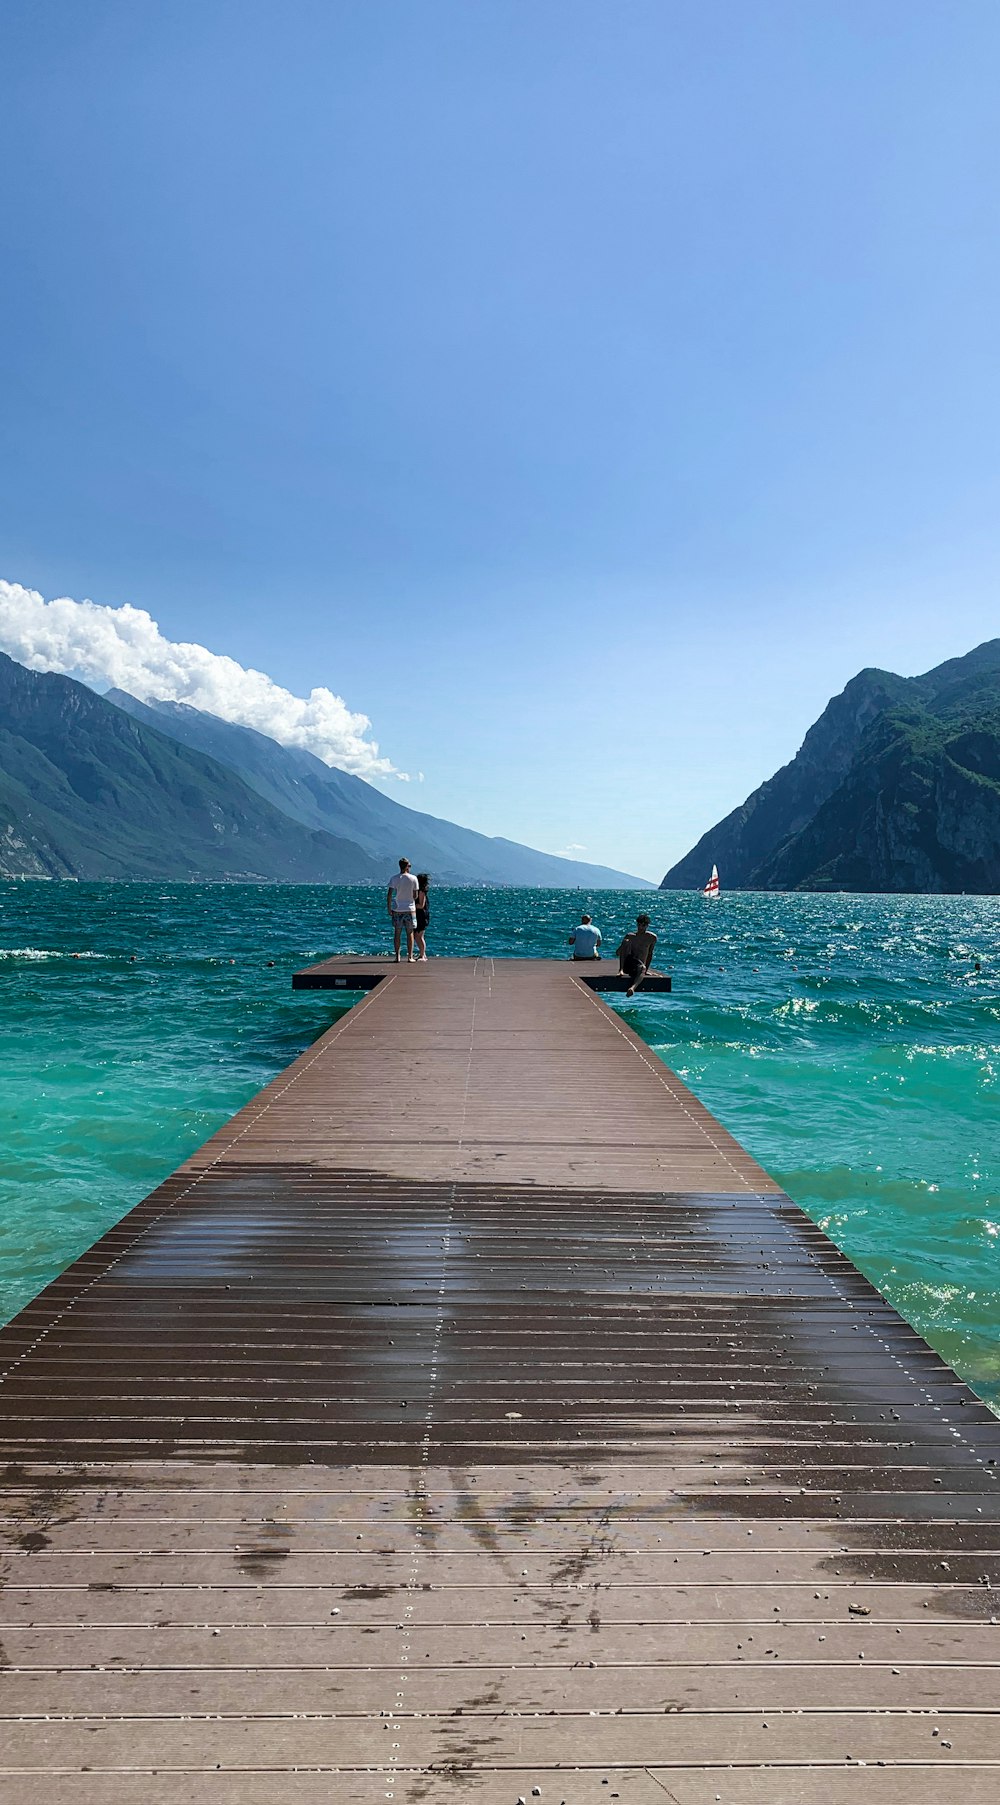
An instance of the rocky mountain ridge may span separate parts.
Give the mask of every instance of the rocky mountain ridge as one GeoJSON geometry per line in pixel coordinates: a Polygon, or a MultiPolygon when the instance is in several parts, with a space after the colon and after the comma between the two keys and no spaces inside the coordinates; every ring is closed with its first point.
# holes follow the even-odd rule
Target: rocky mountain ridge
{"type": "Polygon", "coordinates": [[[997,638],[916,678],[873,669],[861,671],[829,705],[807,734],[797,755],[711,830],[663,877],[661,889],[700,887],[715,862],[726,888],[992,894],[1000,889],[1000,642],[997,638]]]}

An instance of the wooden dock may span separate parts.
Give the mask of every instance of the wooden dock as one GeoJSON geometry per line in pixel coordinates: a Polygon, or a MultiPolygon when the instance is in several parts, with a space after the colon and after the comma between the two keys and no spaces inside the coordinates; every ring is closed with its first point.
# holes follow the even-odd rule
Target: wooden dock
{"type": "MultiPolygon", "coordinates": [[[[385,958],[372,958],[348,960],[336,957],[318,963],[295,974],[292,981],[293,989],[352,989],[366,991],[376,988],[380,981],[395,969],[393,963],[385,958]]],[[[595,992],[626,994],[630,980],[620,975],[617,960],[598,958],[565,961],[571,966],[573,974],[595,992]]],[[[653,970],[644,979],[641,986],[641,994],[670,994],[673,982],[669,975],[653,970]]],[[[538,962],[532,962],[536,971],[538,962]]]]}
{"type": "Polygon", "coordinates": [[[0,1795],[14,1805],[509,1805],[605,1805],[993,1805],[1000,1796],[1000,1424],[599,997],[575,964],[489,960],[329,962],[296,980],[370,993],[0,1333],[3,1564],[0,1795]]]}

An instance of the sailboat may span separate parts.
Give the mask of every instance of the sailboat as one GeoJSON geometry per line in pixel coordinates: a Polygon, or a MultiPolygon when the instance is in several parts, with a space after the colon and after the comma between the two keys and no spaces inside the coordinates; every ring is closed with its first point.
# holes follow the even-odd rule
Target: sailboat
{"type": "Polygon", "coordinates": [[[717,865],[713,864],[710,878],[702,890],[701,894],[707,898],[718,898],[720,895],[720,883],[717,865]]]}

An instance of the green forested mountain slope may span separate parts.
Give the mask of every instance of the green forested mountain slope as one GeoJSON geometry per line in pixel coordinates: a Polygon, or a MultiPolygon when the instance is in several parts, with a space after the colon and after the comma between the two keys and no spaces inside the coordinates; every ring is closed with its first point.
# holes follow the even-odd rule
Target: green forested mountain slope
{"type": "Polygon", "coordinates": [[[59,675],[31,672],[0,653],[0,876],[119,878],[259,879],[292,882],[360,882],[383,879],[383,864],[347,839],[305,828],[279,812],[222,765],[137,722],[81,684],[59,675]]]}
{"type": "Polygon", "coordinates": [[[662,888],[687,888],[703,882],[714,861],[727,888],[994,893],[1000,889],[1000,640],[994,640],[917,678],[904,679],[887,672],[863,671],[829,704],[795,758],[704,837],[664,878],[662,888]]]}

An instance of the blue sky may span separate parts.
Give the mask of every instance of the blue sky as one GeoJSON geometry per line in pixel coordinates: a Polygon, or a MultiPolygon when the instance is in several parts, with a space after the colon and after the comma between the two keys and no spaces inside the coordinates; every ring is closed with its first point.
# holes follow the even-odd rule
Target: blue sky
{"type": "Polygon", "coordinates": [[[298,695],[325,684],[370,717],[383,753],[425,782],[394,790],[401,799],[482,829],[655,876],[789,755],[829,696],[865,663],[914,672],[998,633],[1000,9],[990,0],[753,0],[409,2],[34,0],[0,16],[5,115],[0,304],[0,576],[43,592],[149,609],[169,640],[193,640],[259,669],[298,695]]]}

